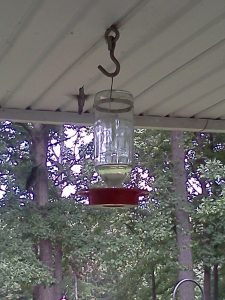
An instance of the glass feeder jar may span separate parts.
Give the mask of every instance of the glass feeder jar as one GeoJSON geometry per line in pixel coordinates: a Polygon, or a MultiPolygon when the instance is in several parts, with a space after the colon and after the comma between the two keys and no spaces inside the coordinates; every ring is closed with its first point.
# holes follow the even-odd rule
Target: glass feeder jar
{"type": "Polygon", "coordinates": [[[105,90],[96,94],[94,102],[95,116],[94,131],[95,165],[97,171],[108,187],[120,187],[127,176],[130,172],[132,167],[133,153],[133,97],[129,92],[117,90],[105,90]]]}

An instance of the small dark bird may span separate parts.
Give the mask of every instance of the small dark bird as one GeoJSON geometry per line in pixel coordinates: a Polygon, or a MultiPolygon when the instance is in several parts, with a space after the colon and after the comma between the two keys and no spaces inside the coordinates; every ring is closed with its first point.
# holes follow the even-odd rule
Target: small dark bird
{"type": "Polygon", "coordinates": [[[38,172],[40,165],[36,166],[34,166],[31,170],[31,171],[26,181],[26,190],[29,191],[31,187],[33,187],[35,185],[37,177],[38,172]]]}
{"type": "Polygon", "coordinates": [[[78,114],[82,114],[85,102],[89,96],[90,95],[86,95],[84,91],[84,87],[83,85],[80,89],[79,87],[79,94],[77,95],[76,96],[78,100],[78,114]]]}

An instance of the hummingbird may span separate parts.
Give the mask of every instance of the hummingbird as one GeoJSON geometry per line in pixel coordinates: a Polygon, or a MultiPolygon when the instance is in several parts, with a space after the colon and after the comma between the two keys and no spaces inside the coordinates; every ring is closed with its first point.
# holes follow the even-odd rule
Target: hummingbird
{"type": "Polygon", "coordinates": [[[86,95],[84,91],[84,87],[83,85],[80,89],[79,87],[79,94],[74,96],[78,97],[77,98],[78,102],[78,114],[82,114],[85,102],[89,96],[90,95],[86,95]]]}

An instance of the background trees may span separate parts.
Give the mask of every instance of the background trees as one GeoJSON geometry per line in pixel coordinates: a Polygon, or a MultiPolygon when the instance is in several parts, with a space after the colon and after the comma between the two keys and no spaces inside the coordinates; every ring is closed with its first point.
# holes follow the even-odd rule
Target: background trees
{"type": "MultiPolygon", "coordinates": [[[[95,209],[85,206],[85,199],[79,196],[78,191],[94,184],[101,185],[101,180],[95,172],[93,164],[92,128],[69,126],[61,127],[31,124],[14,124],[4,121],[0,126],[1,139],[0,144],[0,186],[1,190],[0,255],[0,298],[13,299],[58,299],[62,293],[66,292],[69,299],[151,299],[155,300],[170,299],[173,287],[177,281],[177,274],[182,266],[178,262],[179,251],[185,244],[177,242],[177,233],[184,226],[183,218],[177,219],[177,203],[179,197],[186,201],[183,210],[192,226],[192,240],[188,240],[189,251],[193,250],[193,269],[196,277],[204,286],[207,299],[223,299],[224,265],[224,164],[224,136],[220,134],[195,133],[185,133],[182,138],[184,147],[180,156],[171,151],[171,133],[140,129],[135,132],[135,166],[126,182],[126,186],[136,186],[149,189],[149,198],[141,200],[139,208],[127,210],[95,209]],[[35,174],[26,190],[26,182],[33,170],[35,174]],[[177,191],[182,173],[184,186],[177,191]]],[[[176,144],[179,147],[181,140],[176,144]]]]}

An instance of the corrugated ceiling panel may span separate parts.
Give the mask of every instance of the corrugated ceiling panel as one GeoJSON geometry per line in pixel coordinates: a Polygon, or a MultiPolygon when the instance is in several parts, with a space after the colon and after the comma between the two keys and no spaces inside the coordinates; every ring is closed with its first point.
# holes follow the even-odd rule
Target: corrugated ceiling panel
{"type": "Polygon", "coordinates": [[[180,116],[188,117],[192,117],[197,114],[216,104],[221,101],[221,96],[223,100],[223,95],[225,95],[225,73],[223,68],[221,71],[216,73],[212,77],[214,77],[213,82],[217,81],[212,90],[211,82],[211,75],[209,78],[210,82],[206,82],[208,83],[207,89],[206,87],[200,92],[203,93],[199,98],[192,100],[192,97],[186,97],[186,101],[182,104],[182,109],[178,110],[173,113],[173,117],[174,116],[182,117],[180,116]]]}
{"type": "Polygon", "coordinates": [[[215,119],[223,117],[225,114],[225,94],[219,103],[216,104],[211,106],[205,110],[195,115],[196,118],[208,118],[215,119]]]}
{"type": "Polygon", "coordinates": [[[127,11],[139,1],[135,0],[127,0],[122,2],[119,12],[115,2],[109,2],[104,0],[94,1],[80,1],[80,5],[75,5],[74,0],[69,11],[73,12],[73,21],[66,26],[66,32],[64,29],[64,34],[55,46],[39,64],[10,101],[7,103],[7,107],[11,107],[15,102],[15,98],[19,100],[18,105],[25,107],[29,105],[36,109],[57,109],[63,102],[68,100],[67,94],[74,92],[74,88],[78,88],[84,84],[91,74],[91,72],[84,72],[83,64],[89,56],[85,54],[89,49],[90,55],[100,46],[99,41],[103,44],[104,42],[103,36],[105,28],[111,25],[115,18],[119,19],[126,15],[127,11]],[[71,76],[65,80],[67,72],[70,73],[70,69],[75,69],[75,76],[71,76]],[[76,7],[79,12],[78,16],[74,17],[76,7]],[[79,71],[75,68],[79,65],[83,68],[79,71]],[[33,89],[32,82],[39,83],[33,89]],[[55,88],[57,89],[56,94],[51,94],[55,88]]]}
{"type": "MultiPolygon", "coordinates": [[[[1,63],[0,74],[0,104],[4,103],[9,97],[21,84],[37,66],[55,44],[56,39],[61,36],[63,30],[66,23],[67,18],[71,18],[77,12],[74,6],[74,0],[54,1],[56,0],[46,0],[40,5],[35,14],[16,40],[11,48],[7,53],[1,63]]],[[[38,84],[38,81],[33,83],[33,85],[38,84]]],[[[79,11],[79,5],[77,9],[79,11]]]]}
{"type": "MultiPolygon", "coordinates": [[[[137,58],[137,54],[143,46],[149,43],[149,40],[153,40],[156,35],[165,30],[174,19],[182,12],[182,13],[186,12],[187,7],[193,6],[193,1],[179,1],[175,0],[170,2],[156,0],[154,1],[149,1],[145,7],[145,8],[137,12],[135,16],[131,18],[121,31],[121,39],[118,43],[118,47],[116,52],[120,62],[121,62],[121,73],[115,81],[115,87],[119,85],[121,81],[130,79],[128,78],[133,75],[133,71],[139,68],[139,63],[142,67],[146,60],[146,59],[150,58],[148,51],[138,54],[138,60],[137,58]],[[148,23],[146,19],[149,15],[148,23]],[[126,61],[128,57],[130,61],[126,61]]],[[[109,79],[105,78],[96,68],[96,64],[94,64],[92,71],[97,70],[96,76],[93,80],[88,82],[87,89],[92,94],[101,89],[109,88],[110,84],[109,79]]],[[[93,60],[101,62],[103,55],[109,54],[106,51],[106,46],[105,44],[101,55],[96,55],[93,60]]],[[[69,105],[63,108],[66,110],[71,110],[74,104],[71,101],[69,105]]],[[[133,89],[136,93],[139,88],[139,85],[134,85],[133,89]]],[[[92,100],[86,106],[87,110],[92,107],[92,100]]],[[[109,61],[108,56],[106,56],[106,62],[109,61]]]]}
{"type": "MultiPolygon", "coordinates": [[[[178,72],[183,65],[187,64],[196,57],[197,57],[207,49],[225,38],[224,24],[224,11],[221,6],[216,12],[217,14],[217,18],[215,22],[215,16],[211,13],[207,16],[207,11],[199,9],[199,12],[196,8],[189,12],[187,18],[180,19],[178,23],[173,26],[177,29],[168,36],[168,44],[170,44],[170,37],[177,39],[178,43],[174,43],[176,47],[172,48],[168,55],[160,55],[157,61],[148,67],[143,73],[137,74],[136,80],[131,80],[124,88],[129,90],[134,82],[142,87],[142,92],[136,97],[136,110],[137,114],[142,113],[147,111],[147,109],[163,101],[163,98],[154,98],[155,89],[160,88],[162,83],[169,78],[170,75],[174,76],[174,73],[178,72]],[[186,36],[183,33],[186,28],[186,36]],[[192,29],[194,31],[188,31],[188,29],[192,29]],[[177,34],[180,29],[181,34],[177,34]],[[191,24],[195,25],[192,28],[191,24]],[[211,20],[209,17],[211,14],[211,20]]],[[[166,36],[164,39],[164,45],[158,48],[167,50],[166,41],[166,36]]],[[[177,89],[180,89],[179,84],[177,84],[177,89]]],[[[208,5],[214,4],[208,1],[208,5]]],[[[181,83],[187,85],[187,81],[181,83]]],[[[223,2],[223,6],[225,6],[225,2],[223,2]]],[[[210,13],[212,6],[209,10],[210,13]]]]}
{"type": "Polygon", "coordinates": [[[187,104],[191,99],[196,105],[200,99],[204,98],[205,105],[198,106],[200,110],[197,110],[195,105],[194,115],[198,113],[199,111],[204,110],[204,106],[209,107],[213,105],[221,100],[221,91],[220,87],[223,86],[224,89],[225,84],[224,80],[225,76],[225,66],[221,66],[219,69],[214,72],[210,72],[210,75],[206,74],[205,78],[195,82],[192,86],[190,86],[184,90],[180,93],[179,93],[170,100],[162,107],[162,111],[165,111],[166,107],[168,108],[165,114],[170,115],[177,116],[176,111],[185,104],[187,109],[187,104]],[[207,98],[208,94],[212,91],[212,85],[217,91],[218,96],[216,97],[214,92],[214,96],[211,95],[208,103],[207,98]],[[170,108],[169,106],[170,103],[170,108]]]}
{"type": "MultiPolygon", "coordinates": [[[[44,54],[39,58],[38,63],[23,79],[17,87],[11,94],[10,97],[4,107],[14,107],[16,102],[16,108],[25,108],[32,104],[42,93],[46,89],[47,89],[53,80],[63,72],[66,67],[71,64],[72,59],[79,54],[79,46],[77,42],[78,38],[74,32],[74,28],[88,13],[92,9],[96,2],[89,0],[83,0],[81,5],[75,5],[74,0],[61,3],[67,7],[67,8],[63,15],[60,24],[58,24],[57,34],[47,46],[44,54]],[[66,48],[60,47],[63,43],[66,48]]],[[[60,11],[56,2],[51,5],[57,6],[52,11],[52,19],[57,22],[57,16],[60,11]]],[[[88,43],[84,44],[84,38],[81,37],[80,47],[86,47],[88,43]]],[[[45,20],[47,26],[49,20],[45,20]]]]}
{"type": "Polygon", "coordinates": [[[225,118],[225,0],[126,0],[122,1],[88,0],[23,0],[17,1],[9,0],[0,2],[0,18],[2,24],[0,30],[0,106],[7,108],[13,108],[39,110],[53,110],[72,111],[76,110],[76,101],[69,96],[77,91],[84,84],[86,93],[93,95],[86,104],[85,109],[91,111],[93,103],[93,96],[97,91],[109,88],[110,80],[101,74],[97,67],[99,63],[111,71],[115,67],[111,65],[104,37],[104,30],[114,23],[118,23],[121,36],[116,48],[116,56],[121,63],[121,73],[115,81],[115,87],[131,91],[135,97],[135,114],[141,114],[159,116],[209,118],[225,118]]]}
{"type": "MultiPolygon", "coordinates": [[[[171,103],[175,105],[172,109],[174,110],[176,105],[176,96],[183,91],[190,88],[197,81],[203,80],[213,72],[219,69],[224,62],[225,40],[223,40],[208,50],[203,54],[197,57],[193,60],[185,65],[181,68],[160,81],[160,83],[152,87],[145,96],[149,96],[149,106],[152,107],[148,112],[156,116],[161,108],[162,115],[167,115],[166,108],[164,111],[163,107],[166,106],[171,110],[171,103]],[[175,103],[173,103],[173,99],[175,99],[175,103]]],[[[134,102],[137,107],[137,111],[139,111],[139,98],[134,102]]]]}
{"type": "Polygon", "coordinates": [[[12,43],[18,35],[21,30],[27,23],[30,17],[37,8],[42,2],[38,0],[22,0],[20,1],[8,0],[6,1],[0,1],[0,18],[1,22],[0,31],[0,61],[12,45],[12,43]]]}
{"type": "MultiPolygon", "coordinates": [[[[225,48],[225,40],[209,49],[203,54],[198,57],[191,62],[184,66],[180,69],[169,76],[162,81],[154,89],[154,94],[162,99],[150,109],[151,114],[157,114],[159,113],[164,116],[169,114],[176,110],[183,98],[179,95],[187,90],[190,91],[195,86],[203,82],[210,76],[214,73],[221,69],[225,67],[224,64],[225,60],[224,56],[225,48]]],[[[212,85],[215,82],[211,82],[212,85]]],[[[191,96],[191,93],[188,94],[191,96]]]]}
{"type": "MultiPolygon", "coordinates": [[[[115,81],[115,87],[123,88],[122,83],[130,80],[137,72],[137,71],[146,67],[146,62],[152,61],[161,49],[152,49],[154,46],[154,41],[157,36],[165,32],[180,16],[187,13],[187,10],[191,9],[198,1],[183,1],[175,0],[166,2],[163,0],[156,0],[152,1],[149,1],[143,9],[137,12],[135,16],[121,29],[121,39],[118,43],[117,51],[116,52],[120,62],[121,62],[121,73],[115,81]]],[[[103,76],[98,71],[96,78],[88,82],[87,88],[90,93],[94,93],[99,90],[107,88],[110,86],[110,81],[103,76]]],[[[141,86],[135,82],[131,87],[130,91],[135,95],[141,91],[141,86]]],[[[63,109],[67,110],[71,110],[73,103],[63,109]]],[[[87,103],[87,110],[92,106],[92,102],[87,103]]],[[[103,53],[108,54],[105,49],[103,53]]],[[[96,69],[96,64],[92,67],[96,69]]],[[[105,58],[109,61],[108,57],[105,58]]],[[[101,63],[101,55],[100,58],[101,63]]]]}

